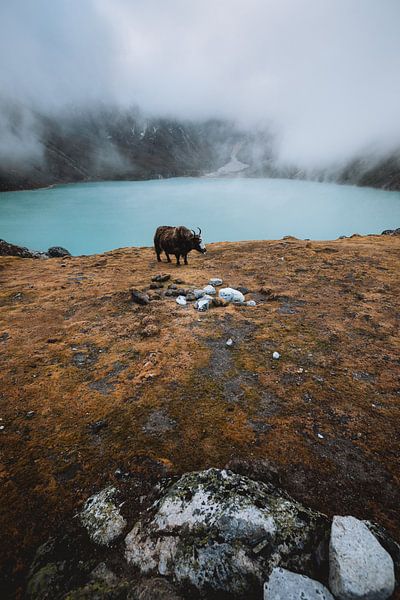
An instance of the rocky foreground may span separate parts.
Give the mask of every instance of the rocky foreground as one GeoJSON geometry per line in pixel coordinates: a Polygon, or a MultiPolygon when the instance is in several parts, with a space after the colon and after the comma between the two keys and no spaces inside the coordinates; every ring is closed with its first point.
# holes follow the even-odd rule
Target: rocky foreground
{"type": "MultiPolygon", "coordinates": [[[[67,592],[93,598],[93,585],[103,578],[122,595],[98,597],[127,597],[126,581],[133,597],[166,597],[165,586],[172,582],[177,597],[198,592],[211,598],[227,594],[262,598],[262,584],[275,566],[313,578],[329,588],[329,538],[333,515],[348,515],[379,524],[377,537],[397,565],[394,540],[400,540],[399,395],[400,236],[355,237],[329,242],[308,242],[292,238],[276,241],[211,244],[205,256],[190,254],[188,267],[157,263],[152,249],[123,249],[96,256],[50,258],[46,260],[0,256],[0,350],[1,530],[7,542],[0,549],[6,596],[22,596],[28,569],[38,545],[55,536],[34,560],[28,590],[31,596],[46,597],[34,575],[47,568],[46,590],[55,577],[61,587],[49,597],[64,597],[67,592]],[[187,565],[181,580],[166,560],[160,570],[150,543],[168,526],[168,512],[157,522],[154,505],[181,474],[211,467],[228,468],[228,478],[244,478],[256,495],[269,493],[292,504],[291,523],[302,520],[301,553],[280,534],[286,549],[285,560],[269,561],[275,548],[270,537],[279,530],[276,513],[239,521],[253,554],[240,542],[232,544],[248,566],[249,577],[227,576],[236,589],[197,585],[189,578],[187,565]],[[122,527],[109,547],[95,541],[79,515],[88,497],[114,487],[122,527]],[[226,286],[240,289],[256,306],[211,303],[205,313],[194,309],[194,292],[218,276],[226,286]],[[74,578],[66,584],[65,575],[73,555],[85,564],[81,573],[74,562],[74,578]],[[149,577],[162,595],[140,596],[149,577]],[[147,553],[147,572],[136,557],[147,553]],[[137,292],[147,297],[142,305],[134,301],[137,292]],[[175,301],[182,293],[189,300],[182,306],[175,301]],[[170,275],[165,281],[151,281],[158,274],[170,275]],[[254,522],[262,529],[259,537],[255,536],[254,522]],[[58,580],[60,562],[65,570],[58,580]]],[[[233,541],[222,519],[213,530],[219,545],[233,541]]],[[[270,586],[284,576],[290,582],[290,574],[276,570],[270,586]]],[[[267,502],[254,504],[262,513],[267,502]]],[[[178,547],[171,543],[170,556],[178,547]]]]}

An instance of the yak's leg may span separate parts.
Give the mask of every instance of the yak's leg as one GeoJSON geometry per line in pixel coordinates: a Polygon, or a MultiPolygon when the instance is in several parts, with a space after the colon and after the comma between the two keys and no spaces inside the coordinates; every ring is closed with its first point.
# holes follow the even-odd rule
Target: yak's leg
{"type": "Polygon", "coordinates": [[[169,262],[170,264],[171,260],[168,253],[165,251],[166,256],[167,258],[167,262],[169,262]]]}
{"type": "Polygon", "coordinates": [[[155,251],[157,256],[157,260],[158,262],[162,262],[161,257],[161,248],[157,245],[155,245],[155,251]]]}
{"type": "Polygon", "coordinates": [[[184,257],[184,264],[187,265],[188,265],[187,254],[185,254],[184,257]]]}
{"type": "Polygon", "coordinates": [[[180,266],[180,253],[176,253],[175,256],[176,256],[177,266],[180,266]]]}

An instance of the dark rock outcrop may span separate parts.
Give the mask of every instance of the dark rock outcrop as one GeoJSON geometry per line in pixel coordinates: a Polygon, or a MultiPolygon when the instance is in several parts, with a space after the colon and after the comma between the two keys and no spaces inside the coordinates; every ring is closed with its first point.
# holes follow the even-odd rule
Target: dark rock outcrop
{"type": "Polygon", "coordinates": [[[0,239],[0,256],[13,256],[23,258],[31,258],[42,259],[60,257],[64,257],[71,256],[70,252],[64,248],[57,246],[49,248],[47,252],[36,251],[34,250],[29,250],[28,248],[9,243],[4,240],[0,239]]]}
{"type": "Polygon", "coordinates": [[[381,235],[400,235],[400,228],[396,228],[398,229],[393,229],[395,230],[390,229],[382,231],[381,235]]]}
{"type": "Polygon", "coordinates": [[[14,256],[24,258],[40,258],[46,255],[45,254],[29,250],[28,248],[9,243],[4,240],[0,240],[0,256],[14,256]]]}
{"type": "Polygon", "coordinates": [[[67,256],[71,256],[70,252],[64,248],[59,246],[53,246],[48,249],[47,253],[50,258],[63,257],[67,256]]]}

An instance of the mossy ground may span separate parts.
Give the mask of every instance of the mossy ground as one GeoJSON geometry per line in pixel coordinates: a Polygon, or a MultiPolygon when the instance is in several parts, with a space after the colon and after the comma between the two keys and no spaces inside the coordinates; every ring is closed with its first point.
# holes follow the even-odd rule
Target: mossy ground
{"type": "Polygon", "coordinates": [[[0,258],[0,404],[1,413],[0,524],[5,543],[1,545],[1,564],[11,590],[16,588],[34,548],[76,511],[88,496],[115,481],[115,469],[151,480],[169,472],[173,474],[213,466],[220,467],[233,460],[268,460],[278,471],[285,488],[300,501],[326,513],[349,514],[378,521],[400,540],[400,360],[399,322],[400,312],[400,238],[372,235],[323,243],[294,240],[211,244],[205,256],[190,254],[188,267],[156,262],[152,249],[122,249],[96,256],[46,260],[0,258]],[[176,304],[173,298],[158,299],[143,307],[131,304],[129,288],[148,289],[151,277],[162,271],[184,280],[184,287],[205,285],[211,277],[220,276],[227,285],[249,287],[258,307],[219,307],[203,313],[176,304]],[[88,425],[101,419],[108,425],[94,434],[88,425]],[[271,358],[275,349],[282,355],[278,362],[271,358]],[[260,294],[260,288],[271,288],[272,294],[260,294]],[[225,343],[230,336],[235,344],[229,349],[225,343]],[[149,421],[154,412],[163,416],[149,421]]]}

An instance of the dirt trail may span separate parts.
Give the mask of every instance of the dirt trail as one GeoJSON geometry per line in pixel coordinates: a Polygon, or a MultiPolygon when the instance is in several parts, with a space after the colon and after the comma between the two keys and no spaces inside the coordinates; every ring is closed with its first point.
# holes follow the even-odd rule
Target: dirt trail
{"type": "Polygon", "coordinates": [[[295,240],[211,244],[205,256],[190,254],[188,267],[157,263],[151,249],[122,249],[96,256],[43,260],[0,258],[0,390],[1,444],[0,527],[7,544],[1,544],[1,564],[9,586],[16,588],[34,547],[71,516],[90,494],[126,472],[150,478],[211,466],[222,466],[231,460],[269,461],[284,486],[299,500],[326,513],[349,514],[378,521],[400,540],[400,357],[399,346],[400,286],[400,237],[372,236],[325,242],[310,242],[295,240]],[[148,289],[151,277],[161,271],[185,281],[183,287],[205,285],[211,277],[220,276],[227,285],[248,287],[258,306],[214,308],[204,314],[176,304],[174,297],[153,301],[147,306],[132,305],[129,288],[148,289]],[[274,350],[282,354],[279,361],[271,359],[274,350]],[[230,349],[225,343],[230,336],[235,342],[230,349]]]}

